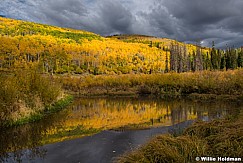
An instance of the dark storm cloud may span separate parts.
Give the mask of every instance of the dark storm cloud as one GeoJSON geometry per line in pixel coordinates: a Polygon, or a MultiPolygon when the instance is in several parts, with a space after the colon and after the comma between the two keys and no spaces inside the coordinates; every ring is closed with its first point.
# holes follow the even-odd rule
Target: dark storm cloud
{"type": "Polygon", "coordinates": [[[240,12],[238,4],[234,4],[235,0],[184,0],[175,0],[171,1],[165,1],[164,6],[165,4],[168,9],[175,17],[184,21],[187,23],[195,25],[215,24],[229,17],[235,16],[240,14],[240,12]]]}
{"type": "Polygon", "coordinates": [[[154,35],[164,36],[171,37],[175,37],[178,31],[180,31],[176,28],[179,26],[180,22],[174,17],[171,14],[166,7],[161,4],[158,4],[158,5],[153,8],[152,8],[150,12],[146,14],[144,14],[144,16],[147,20],[150,25],[150,28],[153,28],[154,35]]]}
{"type": "Polygon", "coordinates": [[[110,0],[106,0],[102,2],[99,7],[98,10],[99,17],[107,28],[106,30],[105,28],[105,34],[109,34],[113,32],[122,33],[128,33],[128,34],[132,33],[132,24],[134,20],[134,19],[130,11],[123,6],[119,1],[110,0]]]}
{"type": "Polygon", "coordinates": [[[203,41],[205,46],[210,46],[210,42],[214,40],[219,47],[225,47],[226,44],[239,46],[243,44],[243,17],[243,1],[241,0],[148,0],[62,0],[10,0],[0,0],[0,15],[5,15],[8,17],[21,19],[61,26],[87,30],[103,35],[107,35],[119,33],[131,33],[144,34],[162,37],[166,37],[176,39],[180,41],[191,42],[199,40],[203,41]]]}
{"type": "Polygon", "coordinates": [[[204,40],[205,45],[210,45],[209,41],[214,40],[218,42],[218,46],[223,47],[223,43],[226,43],[230,45],[236,44],[238,46],[243,43],[241,39],[243,34],[243,19],[241,18],[243,14],[243,1],[239,0],[175,0],[171,1],[167,0],[159,0],[155,2],[158,4],[153,9],[148,15],[151,25],[156,26],[157,29],[161,29],[161,31],[164,31],[166,35],[182,41],[189,41],[204,40]],[[160,21],[159,19],[165,19],[160,21]]]}
{"type": "Polygon", "coordinates": [[[80,18],[87,16],[87,12],[88,13],[86,8],[82,2],[78,0],[43,0],[38,3],[39,4],[36,3],[37,10],[36,11],[34,10],[30,11],[30,14],[34,16],[39,20],[52,24],[61,26],[72,27],[76,28],[79,26],[83,27],[85,23],[82,23],[82,19],[80,18]]]}
{"type": "Polygon", "coordinates": [[[11,8],[12,11],[4,10],[8,17],[24,19],[42,23],[74,28],[88,30],[102,35],[106,35],[118,33],[133,33],[132,25],[134,18],[131,12],[118,0],[104,0],[100,1],[92,0],[94,1],[80,0],[42,0],[38,1],[30,0],[15,0],[9,3],[7,0],[3,0],[4,2],[5,8],[11,8]]]}

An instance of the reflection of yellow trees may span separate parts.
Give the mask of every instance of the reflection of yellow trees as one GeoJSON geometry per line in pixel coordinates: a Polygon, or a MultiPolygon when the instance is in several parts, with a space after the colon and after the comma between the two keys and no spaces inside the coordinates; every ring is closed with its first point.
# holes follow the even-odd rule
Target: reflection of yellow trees
{"type": "Polygon", "coordinates": [[[229,107],[234,112],[239,106],[236,104],[218,102],[202,103],[181,100],[179,101],[174,100],[172,101],[164,101],[149,99],[131,99],[121,98],[117,99],[97,98],[92,99],[88,98],[86,99],[81,99],[74,102],[73,106],[54,114],[47,118],[35,123],[17,127],[3,132],[0,136],[0,140],[4,140],[0,144],[0,153],[5,152],[18,151],[16,150],[31,148],[42,145],[79,137],[91,135],[97,133],[102,130],[113,129],[123,130],[130,129],[135,129],[173,125],[188,120],[205,117],[209,117],[209,120],[213,118],[218,118],[218,116],[226,115],[229,111],[225,112],[229,107]]]}
{"type": "Polygon", "coordinates": [[[119,127],[131,124],[137,124],[146,122],[150,120],[166,114],[166,110],[162,108],[157,110],[156,105],[147,104],[128,105],[130,104],[127,105],[123,107],[119,106],[107,106],[103,107],[99,105],[97,110],[96,107],[90,108],[88,112],[92,113],[90,114],[84,113],[88,110],[84,110],[72,116],[71,121],[67,121],[67,125],[72,125],[76,123],[80,123],[80,120],[84,126],[86,126],[89,128],[102,128],[107,129],[119,127]],[[87,118],[80,119],[80,115],[87,115],[87,118]]]}
{"type": "MultiPolygon", "coordinates": [[[[72,131],[78,129],[87,131],[91,129],[92,130],[104,130],[118,128],[125,126],[142,124],[147,125],[142,127],[162,126],[166,126],[181,122],[186,120],[195,119],[198,114],[184,107],[172,108],[167,105],[162,103],[152,102],[138,102],[126,101],[122,102],[110,101],[106,99],[92,99],[94,100],[86,99],[82,99],[72,108],[72,112],[70,112],[66,119],[61,123],[61,127],[55,127],[45,131],[45,134],[49,135],[49,136],[72,131]]],[[[87,132],[87,136],[91,133],[87,132]]],[[[86,135],[84,134],[78,135],[80,136],[86,135]]],[[[74,135],[69,135],[70,137],[74,135]]]]}

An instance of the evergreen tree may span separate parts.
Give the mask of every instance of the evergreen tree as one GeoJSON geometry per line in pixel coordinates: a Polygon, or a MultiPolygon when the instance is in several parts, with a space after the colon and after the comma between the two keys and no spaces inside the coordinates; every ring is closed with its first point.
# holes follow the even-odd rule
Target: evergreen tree
{"type": "Polygon", "coordinates": [[[221,57],[222,53],[220,49],[218,49],[216,55],[216,69],[219,70],[220,69],[221,61],[221,57]]]}
{"type": "Polygon", "coordinates": [[[219,68],[218,61],[218,55],[216,50],[215,47],[214,40],[212,43],[211,58],[212,69],[215,70],[219,68]]]}
{"type": "Polygon", "coordinates": [[[238,52],[237,64],[239,68],[242,68],[243,66],[243,47],[241,47],[241,49],[239,53],[238,52]]]}
{"type": "Polygon", "coordinates": [[[236,69],[238,67],[237,62],[237,52],[235,48],[233,48],[235,47],[231,48],[231,63],[232,61],[231,65],[232,64],[231,68],[234,69],[236,69]]]}
{"type": "Polygon", "coordinates": [[[227,70],[231,68],[231,61],[230,52],[230,48],[227,47],[225,55],[226,69],[227,70]]]}
{"type": "Polygon", "coordinates": [[[220,69],[223,70],[226,68],[226,63],[225,54],[222,54],[221,56],[220,69]]]}
{"type": "Polygon", "coordinates": [[[191,69],[193,72],[196,71],[196,56],[195,51],[193,51],[191,63],[191,69]]]}
{"type": "Polygon", "coordinates": [[[166,54],[165,67],[165,73],[168,73],[169,72],[168,63],[168,52],[166,50],[166,54]]]}

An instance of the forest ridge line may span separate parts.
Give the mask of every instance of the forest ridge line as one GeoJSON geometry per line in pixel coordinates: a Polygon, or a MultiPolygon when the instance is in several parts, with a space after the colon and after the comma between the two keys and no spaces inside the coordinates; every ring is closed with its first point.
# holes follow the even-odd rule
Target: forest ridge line
{"type": "Polygon", "coordinates": [[[107,74],[125,74],[138,73],[149,74],[154,73],[181,72],[209,70],[224,70],[241,68],[243,63],[242,48],[228,47],[226,50],[216,49],[213,42],[212,48],[204,47],[197,45],[187,44],[165,38],[161,38],[139,35],[121,35],[111,36],[107,38],[101,36],[90,32],[40,24],[18,20],[16,20],[0,17],[0,43],[0,66],[1,70],[9,70],[13,69],[24,68],[35,65],[39,65],[43,73],[54,73],[61,74],[65,73],[82,74],[92,74],[96,75],[107,74]]]}

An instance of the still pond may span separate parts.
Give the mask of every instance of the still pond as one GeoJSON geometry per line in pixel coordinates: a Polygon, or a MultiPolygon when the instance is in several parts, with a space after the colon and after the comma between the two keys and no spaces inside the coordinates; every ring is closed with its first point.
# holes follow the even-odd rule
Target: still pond
{"type": "Polygon", "coordinates": [[[108,163],[114,161],[115,158],[126,152],[137,148],[152,137],[161,134],[169,133],[174,134],[179,134],[184,128],[189,126],[196,120],[209,121],[216,118],[220,118],[234,113],[240,106],[241,104],[225,102],[199,102],[184,100],[164,100],[145,98],[81,98],[75,100],[69,107],[57,113],[47,116],[40,121],[22,126],[5,129],[1,129],[0,140],[0,162],[77,162],[91,163],[98,162],[108,163]]]}

